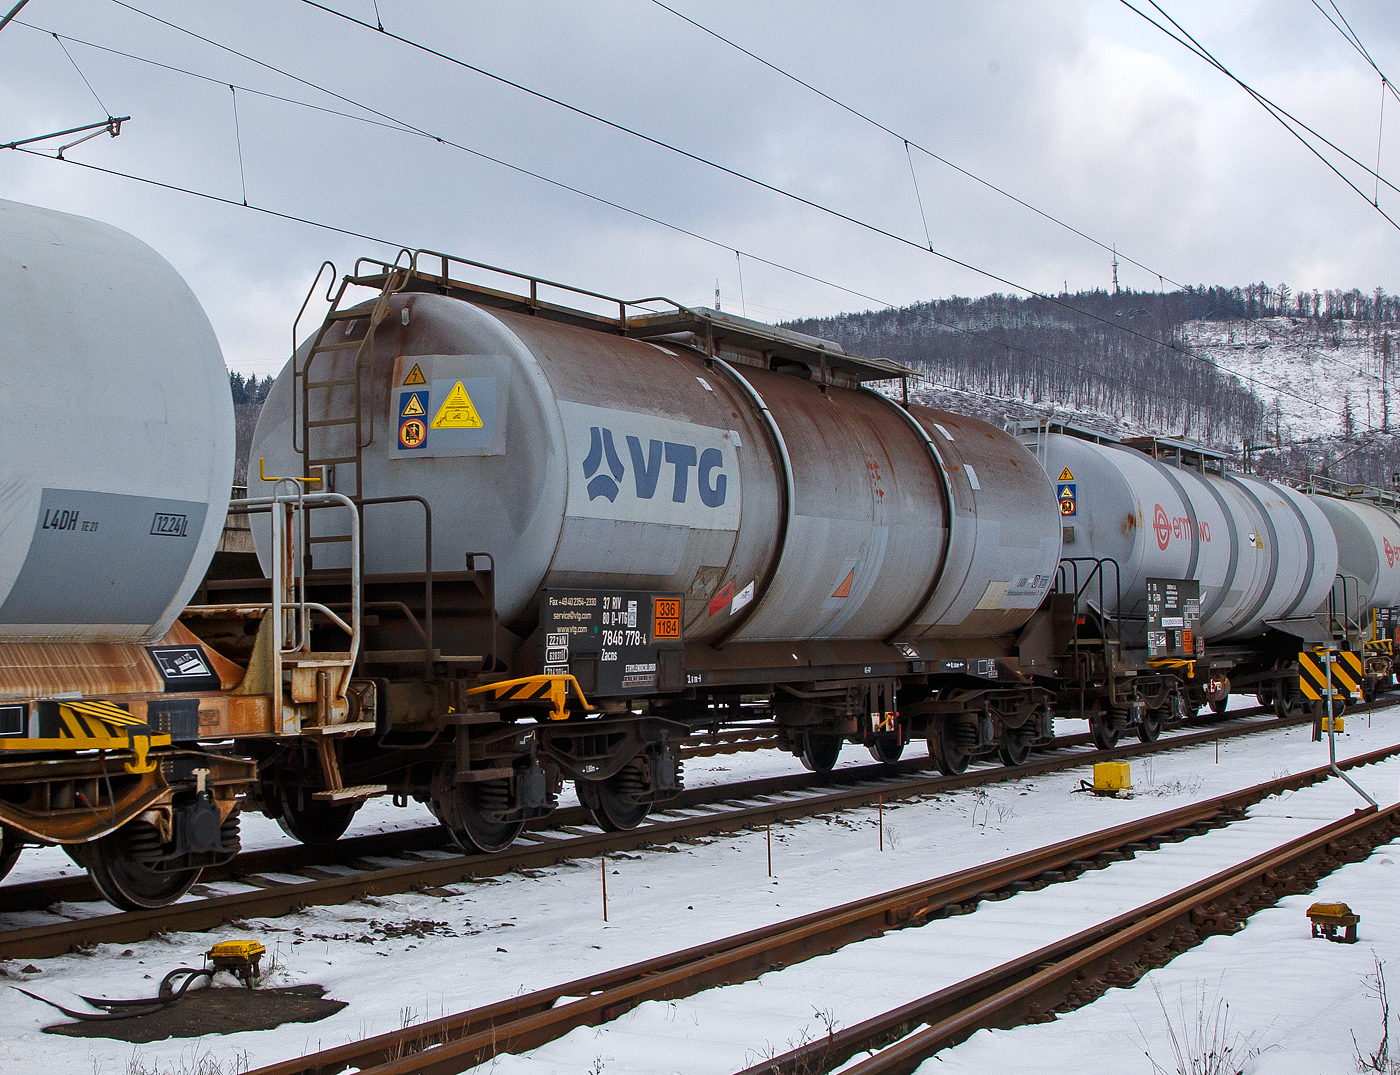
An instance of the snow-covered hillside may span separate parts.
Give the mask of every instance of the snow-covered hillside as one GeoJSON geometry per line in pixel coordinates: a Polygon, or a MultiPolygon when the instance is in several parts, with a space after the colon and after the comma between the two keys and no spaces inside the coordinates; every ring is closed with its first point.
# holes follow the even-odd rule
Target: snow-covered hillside
{"type": "Polygon", "coordinates": [[[1267,422],[1260,438],[1272,444],[1400,426],[1400,396],[1386,382],[1396,374],[1394,348],[1400,340],[1400,327],[1393,323],[1364,321],[1321,321],[1310,318],[1273,317],[1259,320],[1188,321],[1178,329],[1178,338],[1190,351],[1237,375],[1266,405],[1267,422]]]}

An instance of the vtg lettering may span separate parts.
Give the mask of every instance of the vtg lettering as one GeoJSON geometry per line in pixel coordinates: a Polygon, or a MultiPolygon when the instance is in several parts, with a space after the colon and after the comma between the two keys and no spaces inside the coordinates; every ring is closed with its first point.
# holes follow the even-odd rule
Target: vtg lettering
{"type": "MultiPolygon", "coordinates": [[[[632,471],[634,492],[638,499],[651,500],[656,496],[661,483],[663,465],[671,468],[670,498],[673,503],[686,503],[691,489],[691,471],[695,472],[695,488],[703,505],[712,508],[724,505],[727,494],[727,475],[723,472],[724,458],[720,449],[711,447],[701,450],[694,444],[649,439],[645,446],[638,436],[626,435],[625,441],[632,471]]],[[[604,497],[610,502],[616,501],[627,469],[618,451],[613,431],[606,427],[592,426],[590,430],[590,449],[582,464],[590,500],[604,497]]]]}

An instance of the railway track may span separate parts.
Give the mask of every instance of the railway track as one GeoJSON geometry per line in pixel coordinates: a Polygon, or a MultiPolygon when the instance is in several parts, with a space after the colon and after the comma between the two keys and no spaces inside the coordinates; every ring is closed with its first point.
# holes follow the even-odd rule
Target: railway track
{"type": "MultiPolygon", "coordinates": [[[[558,811],[509,850],[490,856],[443,851],[447,834],[439,827],[353,838],[327,847],[292,846],[245,853],[220,870],[210,870],[200,895],[160,909],[61,919],[0,931],[0,959],[43,958],[103,943],[133,943],[163,932],[207,930],[231,921],[286,914],[303,908],[411,891],[453,896],[447,885],[647,846],[697,839],[844,809],[1050,773],[1103,760],[1123,759],[1306,723],[1308,718],[1299,716],[1177,733],[1150,744],[1135,743],[1106,751],[1090,750],[1037,759],[1018,767],[989,766],[952,777],[920,773],[931,762],[926,758],[840,770],[824,776],[803,773],[690,790],[634,830],[609,833],[578,828],[589,816],[580,807],[558,811]],[[226,879],[253,886],[249,891],[221,894],[208,886],[226,879]],[[348,867],[354,872],[338,873],[326,866],[348,867]],[[224,874],[235,865],[241,872],[224,874]]],[[[96,898],[85,877],[8,886],[0,892],[0,911],[43,908],[62,898],[96,898]]],[[[1068,748],[1087,740],[1088,736],[1067,736],[1056,744],[1068,748]]]]}
{"type": "Polygon", "coordinates": [[[1375,847],[1400,835],[1400,803],[1378,811],[1372,807],[1315,830],[1284,845],[1129,912],[950,987],[833,1034],[821,1042],[788,1053],[745,1070],[739,1075],[824,1075],[864,1051],[874,1055],[843,1069],[844,1075],[908,1075],[938,1051],[961,1042],[977,1030],[1042,1022],[1091,1002],[1112,986],[1131,986],[1138,978],[1213,935],[1238,932],[1247,918],[1286,895],[1311,891],[1317,880],[1346,863],[1363,860],[1375,847]]]}
{"type": "MultiPolygon", "coordinates": [[[[972,910],[979,902],[1074,879],[1081,873],[1228,824],[1265,797],[1327,779],[1331,768],[1321,767],[1135,821],[636,964],[258,1069],[250,1075],[330,1075],[354,1067],[364,1075],[455,1075],[504,1053],[523,1053],[579,1028],[610,1022],[642,1002],[687,997],[708,988],[740,982],[889,931],[972,910]]],[[[1307,890],[1317,877],[1400,833],[1400,806],[1345,819],[1181,891],[957,985],[751,1068],[742,1075],[813,1075],[831,1070],[863,1050],[891,1048],[852,1069],[867,1074],[911,1071],[931,1054],[985,1026],[1005,1026],[1052,1017],[1049,1012],[1089,1002],[1110,985],[1128,984],[1148,966],[1159,966],[1213,932],[1232,932],[1242,918],[1287,892],[1307,890]]],[[[1345,767],[1361,767],[1400,753],[1400,743],[1344,762],[1345,767]]]]}
{"type": "MultiPolygon", "coordinates": [[[[442,825],[429,825],[418,828],[343,838],[330,845],[314,846],[296,844],[245,852],[225,864],[204,869],[194,895],[210,895],[210,884],[265,879],[265,874],[287,875],[333,867],[375,869],[365,860],[445,851],[460,854],[442,825]]],[[[720,802],[872,781],[889,781],[893,775],[915,775],[932,769],[935,763],[930,757],[916,757],[889,764],[879,763],[840,769],[827,774],[800,772],[716,786],[688,788],[666,806],[670,810],[710,806],[720,802]]],[[[94,902],[102,898],[85,874],[0,885],[0,915],[44,910],[56,904],[94,902]]],[[[728,730],[691,737],[691,747],[708,755],[762,749],[769,725],[750,725],[732,732],[728,730]]],[[[564,807],[543,819],[527,823],[527,830],[551,831],[593,825],[591,814],[583,807],[564,807]]],[[[1058,737],[1042,749],[1041,753],[1090,745],[1088,733],[1058,737]]],[[[998,764],[971,769],[968,773],[988,782],[1025,771],[1026,767],[1004,772],[998,764]]],[[[1192,717],[1173,727],[1218,726],[1219,717],[1192,717]]],[[[1235,711],[1231,719],[1249,719],[1269,712],[1259,707],[1235,711]]],[[[1269,722],[1266,727],[1281,727],[1303,722],[1302,718],[1287,718],[1283,723],[1269,722]]],[[[1159,742],[1175,745],[1176,735],[1169,735],[1159,742]]]]}

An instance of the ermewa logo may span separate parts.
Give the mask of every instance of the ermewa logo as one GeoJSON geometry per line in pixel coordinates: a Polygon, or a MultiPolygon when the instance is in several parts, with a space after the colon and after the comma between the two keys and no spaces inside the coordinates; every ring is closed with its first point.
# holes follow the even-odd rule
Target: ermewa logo
{"type": "MultiPolygon", "coordinates": [[[[671,466],[671,502],[686,503],[691,487],[691,471],[695,472],[694,485],[702,503],[711,509],[724,505],[727,493],[727,477],[723,470],[723,454],[718,448],[707,448],[700,452],[694,444],[649,439],[645,451],[641,441],[637,436],[627,435],[625,441],[631,465],[633,489],[638,500],[651,500],[656,496],[664,465],[671,466]]],[[[590,426],[590,450],[582,464],[590,501],[602,497],[613,503],[622,490],[627,468],[617,449],[613,431],[608,427],[590,426]]]]}

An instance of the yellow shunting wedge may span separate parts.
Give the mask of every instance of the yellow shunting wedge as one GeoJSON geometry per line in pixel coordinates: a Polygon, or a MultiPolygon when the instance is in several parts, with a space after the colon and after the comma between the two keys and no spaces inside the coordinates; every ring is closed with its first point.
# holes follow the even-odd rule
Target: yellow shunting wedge
{"type": "Polygon", "coordinates": [[[1130,766],[1129,762],[1095,762],[1093,776],[1094,780],[1093,791],[1097,794],[1116,794],[1122,791],[1131,791],[1133,786],[1131,781],[1130,766]]]}

